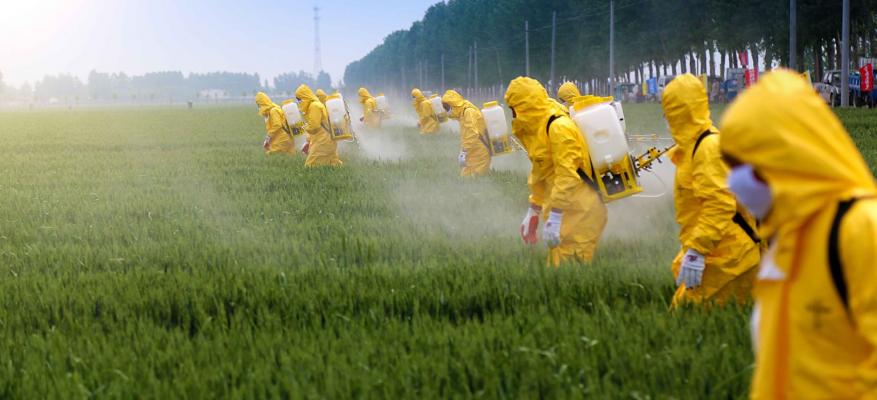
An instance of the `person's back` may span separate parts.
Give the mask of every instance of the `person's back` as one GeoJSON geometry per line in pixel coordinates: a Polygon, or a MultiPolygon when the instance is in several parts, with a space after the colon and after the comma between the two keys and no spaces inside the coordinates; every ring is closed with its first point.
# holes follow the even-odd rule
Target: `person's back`
{"type": "Polygon", "coordinates": [[[552,101],[541,84],[531,78],[519,77],[511,82],[505,96],[506,101],[513,113],[512,130],[524,147],[531,162],[531,172],[527,179],[530,192],[528,212],[521,227],[522,237],[526,243],[533,243],[540,213],[547,216],[543,237],[550,247],[549,264],[556,266],[565,261],[587,262],[592,260],[600,237],[607,221],[607,210],[598,193],[593,187],[593,174],[588,146],[575,123],[565,112],[564,107],[552,101]]]}
{"type": "Polygon", "coordinates": [[[259,113],[265,120],[266,131],[267,133],[263,146],[266,154],[295,154],[295,147],[291,132],[282,109],[275,104],[271,100],[265,93],[258,92],[254,100],[259,108],[259,113]]]}
{"type": "Polygon", "coordinates": [[[760,240],[755,232],[756,226],[754,219],[738,206],[727,186],[728,168],[722,160],[719,145],[720,134],[711,121],[707,94],[701,81],[690,73],[677,77],[668,84],[662,95],[662,105],[676,148],[671,157],[676,167],[674,183],[675,218],[680,226],[679,239],[681,247],[671,267],[679,286],[673,298],[674,306],[684,302],[722,301],[735,300],[742,302],[748,301],[753,280],[760,257],[760,240]]]}
{"type": "Polygon", "coordinates": [[[726,113],[723,122],[722,151],[734,166],[728,182],[741,203],[763,219],[760,231],[770,242],[770,248],[762,261],[756,286],[752,327],[757,356],[751,396],[755,399],[856,399],[877,397],[877,271],[874,267],[877,255],[877,191],[870,170],[836,116],[801,77],[789,71],[771,72],[752,87],[743,92],[726,113]]]}
{"type": "Polygon", "coordinates": [[[329,130],[328,113],[324,105],[316,96],[309,87],[303,84],[295,92],[296,97],[301,103],[301,108],[304,114],[306,123],[306,129],[308,133],[308,155],[304,165],[310,167],[326,165],[338,166],[342,164],[338,156],[336,143],[333,139],[329,130]]]}
{"type": "Polygon", "coordinates": [[[360,88],[358,92],[363,109],[363,116],[361,119],[365,126],[372,129],[380,128],[381,122],[381,115],[377,108],[377,103],[374,97],[373,98],[366,88],[360,88]]]}
{"type": "Polygon", "coordinates": [[[431,103],[422,93],[419,89],[416,88],[412,90],[413,105],[418,117],[418,125],[422,134],[429,134],[437,132],[439,128],[439,121],[433,110],[431,103]]]}
{"type": "Polygon", "coordinates": [[[486,143],[486,125],[480,110],[461,96],[456,91],[448,90],[442,98],[443,103],[448,105],[450,118],[458,120],[460,125],[460,153],[458,157],[461,167],[461,176],[478,176],[487,174],[490,169],[491,156],[486,143]]]}

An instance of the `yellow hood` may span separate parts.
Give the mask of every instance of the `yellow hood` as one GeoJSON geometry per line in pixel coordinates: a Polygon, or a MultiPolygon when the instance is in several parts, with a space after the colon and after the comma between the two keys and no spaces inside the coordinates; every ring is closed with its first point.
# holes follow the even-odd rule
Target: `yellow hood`
{"type": "Polygon", "coordinates": [[[421,102],[426,99],[424,95],[422,93],[420,89],[416,88],[414,88],[411,93],[412,97],[412,103],[415,109],[416,110],[421,102]]]}
{"type": "Polygon", "coordinates": [[[367,99],[372,98],[372,97],[367,89],[363,87],[362,87],[358,89],[358,94],[360,98],[360,102],[364,104],[367,99]]]}
{"type": "Polygon", "coordinates": [[[295,91],[295,97],[300,100],[301,110],[303,113],[307,114],[310,106],[313,102],[318,102],[320,101],[309,87],[305,84],[301,84],[295,91]]]}
{"type": "Polygon", "coordinates": [[[723,153],[743,163],[750,164],[767,183],[773,192],[775,206],[764,222],[763,231],[768,237],[782,229],[794,230],[804,223],[810,215],[841,200],[854,196],[870,195],[877,192],[872,174],[862,156],[836,116],[808,83],[798,75],[789,71],[777,71],[765,75],[757,84],[743,92],[729,108],[722,121],[723,133],[721,143],[723,153]]]}
{"type": "Polygon", "coordinates": [[[690,153],[693,146],[700,134],[714,127],[710,116],[709,103],[705,88],[700,79],[691,74],[683,74],[673,79],[664,90],[662,97],[662,104],[665,116],[670,128],[671,134],[679,149],[684,153],[690,153]]]}
{"type": "Polygon", "coordinates": [[[577,97],[580,97],[581,95],[578,89],[574,83],[570,82],[564,82],[558,90],[557,95],[559,99],[568,105],[573,104],[573,100],[577,97]]]}
{"type": "Polygon", "coordinates": [[[255,101],[259,109],[259,114],[263,116],[263,117],[267,117],[270,109],[277,106],[269,97],[269,96],[262,92],[258,92],[255,97],[255,101]]]}
{"type": "Polygon", "coordinates": [[[550,100],[544,87],[537,81],[528,77],[518,77],[511,81],[505,95],[505,100],[508,106],[514,110],[515,116],[512,122],[513,133],[523,141],[527,141],[547,127],[548,118],[563,111],[550,100]]]}
{"type": "Polygon", "coordinates": [[[460,95],[460,94],[453,90],[447,90],[445,94],[442,97],[442,102],[450,105],[451,109],[449,116],[455,119],[459,119],[466,108],[473,108],[477,110],[479,109],[460,95]]]}
{"type": "Polygon", "coordinates": [[[316,93],[315,94],[317,98],[318,98],[320,102],[325,103],[325,100],[326,102],[328,96],[327,95],[322,89],[317,89],[316,93]]]}

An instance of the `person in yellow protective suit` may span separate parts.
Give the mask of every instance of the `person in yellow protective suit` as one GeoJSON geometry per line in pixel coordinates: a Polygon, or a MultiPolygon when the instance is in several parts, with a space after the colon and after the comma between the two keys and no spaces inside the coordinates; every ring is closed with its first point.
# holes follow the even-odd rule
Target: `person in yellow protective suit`
{"type": "Polygon", "coordinates": [[[309,167],[327,165],[337,166],[342,164],[337,152],[337,147],[336,143],[332,138],[328,128],[329,127],[327,110],[307,85],[303,84],[297,88],[295,94],[296,98],[300,103],[301,109],[305,117],[305,128],[308,134],[308,155],[304,166],[309,167]]]}
{"type": "Polygon", "coordinates": [[[752,87],[743,92],[725,113],[722,124],[721,150],[732,167],[728,182],[738,201],[762,219],[759,234],[769,239],[770,247],[763,257],[755,284],[752,326],[756,360],[750,397],[756,399],[877,399],[877,194],[877,187],[868,166],[835,114],[814,91],[810,83],[791,71],[776,71],[767,74],[752,87]]]}
{"type": "Polygon", "coordinates": [[[328,97],[326,93],[321,89],[317,89],[316,93],[315,94],[321,103],[325,104],[328,97]]]}
{"type": "Polygon", "coordinates": [[[531,244],[537,241],[536,232],[540,215],[547,216],[543,231],[543,238],[551,249],[549,261],[554,267],[566,260],[589,261],[593,258],[598,242],[607,222],[607,210],[600,196],[593,188],[593,174],[588,146],[574,121],[567,116],[562,109],[550,100],[544,88],[538,81],[525,77],[518,77],[511,82],[505,95],[505,99],[513,114],[512,131],[527,151],[532,167],[528,180],[530,205],[521,228],[521,235],[525,242],[531,244]]]}
{"type": "Polygon", "coordinates": [[[727,185],[728,167],[722,159],[719,147],[720,133],[711,121],[707,94],[701,81],[693,75],[685,74],[677,77],[667,86],[662,95],[662,105],[671,134],[677,146],[670,158],[676,166],[674,194],[676,220],[680,227],[679,238],[682,247],[671,265],[678,288],[673,299],[673,306],[686,302],[716,301],[720,303],[734,299],[742,303],[749,299],[753,281],[760,258],[760,243],[754,218],[738,204],[727,185]]]}
{"type": "Polygon", "coordinates": [[[381,127],[381,117],[380,113],[377,109],[377,105],[376,101],[365,88],[362,87],[357,91],[360,98],[360,102],[363,107],[363,116],[361,120],[367,128],[376,129],[381,127]]]}
{"type": "Polygon", "coordinates": [[[420,128],[422,134],[429,134],[436,133],[439,129],[439,123],[438,118],[435,114],[430,102],[422,93],[419,89],[416,88],[412,90],[413,105],[418,117],[418,125],[420,128]]]}
{"type": "Polygon", "coordinates": [[[486,125],[480,110],[454,90],[448,90],[442,97],[443,105],[451,118],[459,121],[461,144],[458,159],[461,169],[460,176],[481,176],[486,174],[490,171],[491,156],[486,143],[486,125]]]}
{"type": "Polygon", "coordinates": [[[259,92],[255,97],[255,101],[259,109],[259,113],[265,120],[265,124],[267,135],[263,143],[263,147],[266,154],[295,154],[296,151],[290,128],[287,123],[283,110],[278,106],[263,92],[259,92]]]}
{"type": "Polygon", "coordinates": [[[580,92],[575,84],[571,82],[564,82],[559,88],[557,94],[558,98],[568,107],[574,104],[574,99],[581,96],[580,92]]]}

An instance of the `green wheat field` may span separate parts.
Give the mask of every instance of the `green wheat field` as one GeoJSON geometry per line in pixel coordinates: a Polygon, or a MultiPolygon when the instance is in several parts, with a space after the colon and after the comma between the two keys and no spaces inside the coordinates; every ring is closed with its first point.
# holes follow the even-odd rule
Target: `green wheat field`
{"type": "MultiPolygon", "coordinates": [[[[361,133],[361,143],[341,146],[344,168],[305,170],[300,157],[267,157],[260,151],[265,127],[254,106],[188,109],[181,108],[42,110],[0,113],[0,366],[0,398],[464,398],[745,399],[753,363],[748,332],[748,307],[667,310],[674,287],[669,265],[678,248],[671,196],[672,171],[664,163],[646,184],[651,197],[629,199],[610,205],[610,225],[593,264],[546,268],[544,246],[524,247],[516,234],[526,208],[526,160],[520,153],[498,157],[495,172],[483,179],[463,180],[456,175],[457,134],[421,137],[411,118],[399,117],[381,132],[361,133]]],[[[840,115],[872,166],[877,165],[877,116],[870,110],[847,110],[840,115]]],[[[665,133],[659,105],[626,105],[628,131],[665,133]]]]}

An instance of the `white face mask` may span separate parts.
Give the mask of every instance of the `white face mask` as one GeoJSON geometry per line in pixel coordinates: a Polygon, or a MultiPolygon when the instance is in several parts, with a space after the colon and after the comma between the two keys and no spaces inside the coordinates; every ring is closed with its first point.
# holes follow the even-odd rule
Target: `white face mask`
{"type": "Polygon", "coordinates": [[[753,167],[747,164],[743,164],[733,168],[728,177],[728,183],[730,191],[736,196],[738,202],[751,212],[755,218],[760,219],[766,217],[772,206],[772,193],[769,186],[756,177],[753,167]]]}

